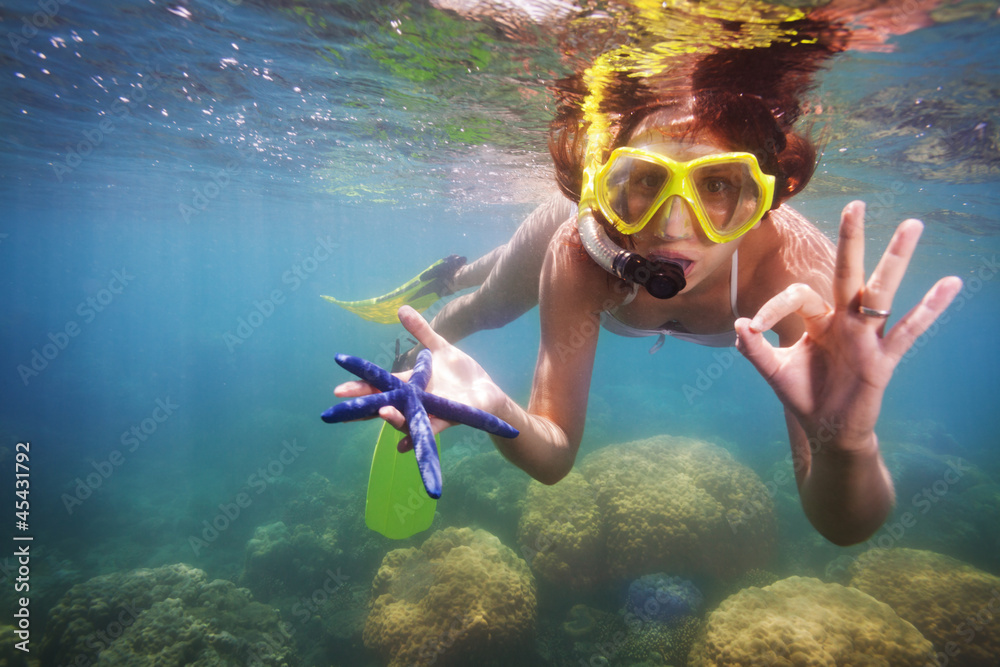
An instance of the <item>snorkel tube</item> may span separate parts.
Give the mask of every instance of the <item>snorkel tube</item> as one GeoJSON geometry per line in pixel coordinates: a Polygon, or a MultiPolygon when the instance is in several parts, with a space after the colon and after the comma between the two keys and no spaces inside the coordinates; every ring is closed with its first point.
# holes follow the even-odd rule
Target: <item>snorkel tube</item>
{"type": "Polygon", "coordinates": [[[679,264],[665,260],[654,262],[638,254],[625,250],[612,241],[603,227],[596,221],[592,208],[581,203],[580,211],[578,215],[578,228],[584,248],[596,263],[610,273],[629,283],[634,283],[642,286],[654,297],[660,299],[668,299],[674,296],[686,286],[683,269],[679,264]]]}
{"type": "Polygon", "coordinates": [[[652,261],[636,253],[631,252],[614,243],[602,225],[597,221],[594,213],[597,203],[595,192],[596,176],[611,140],[607,118],[599,109],[605,85],[609,78],[610,69],[601,57],[584,74],[589,91],[583,105],[584,117],[589,121],[588,140],[577,224],[582,243],[590,257],[600,266],[613,275],[629,283],[641,285],[655,298],[666,299],[673,297],[686,286],[683,267],[668,260],[652,261]]]}

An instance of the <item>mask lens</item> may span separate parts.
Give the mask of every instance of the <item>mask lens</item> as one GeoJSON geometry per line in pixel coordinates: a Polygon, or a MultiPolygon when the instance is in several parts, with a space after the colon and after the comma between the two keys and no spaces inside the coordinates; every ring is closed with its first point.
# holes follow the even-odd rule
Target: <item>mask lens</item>
{"type": "Polygon", "coordinates": [[[762,196],[762,191],[751,170],[749,163],[744,160],[734,160],[725,162],[711,163],[697,167],[691,171],[689,177],[705,216],[719,234],[725,234],[735,232],[752,220],[759,209],[762,196]]]}
{"type": "Polygon", "coordinates": [[[619,155],[610,166],[603,180],[603,192],[598,194],[603,202],[625,226],[638,225],[653,205],[661,191],[670,182],[671,172],[666,166],[634,156],[619,155]]]}

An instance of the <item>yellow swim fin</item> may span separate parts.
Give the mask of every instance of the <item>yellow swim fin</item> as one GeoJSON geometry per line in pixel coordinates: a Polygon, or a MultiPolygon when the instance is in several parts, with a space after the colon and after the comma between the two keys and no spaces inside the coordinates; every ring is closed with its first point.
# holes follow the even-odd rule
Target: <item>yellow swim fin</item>
{"type": "Polygon", "coordinates": [[[330,296],[322,295],[323,298],[370,321],[388,324],[397,322],[397,309],[403,305],[410,305],[421,313],[442,297],[454,292],[451,282],[457,270],[466,263],[466,258],[454,254],[434,263],[408,282],[392,291],[379,297],[357,301],[342,301],[330,296]]]}

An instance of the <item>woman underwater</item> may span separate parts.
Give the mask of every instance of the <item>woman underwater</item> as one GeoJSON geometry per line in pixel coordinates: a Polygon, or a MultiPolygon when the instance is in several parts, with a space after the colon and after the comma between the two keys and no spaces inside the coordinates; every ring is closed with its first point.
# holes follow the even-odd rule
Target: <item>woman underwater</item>
{"type": "MultiPolygon", "coordinates": [[[[586,73],[565,82],[549,140],[561,193],[578,204],[576,214],[565,219],[565,205],[555,198],[526,221],[512,241],[479,264],[492,270],[482,289],[440,313],[433,327],[408,305],[398,311],[400,323],[434,355],[429,391],[491,412],[521,431],[516,439],[492,438],[500,453],[540,482],[555,484],[571,470],[582,438],[600,327],[628,336],[670,336],[707,345],[735,346],[765,378],[783,404],[801,502],[809,521],[829,540],[842,546],[862,541],[876,531],[891,510],[895,494],[874,431],[884,393],[896,365],[915,341],[947,307],[963,285],[957,277],[943,278],[887,332],[884,324],[922,230],[919,220],[902,221],[867,282],[864,273],[864,203],[852,202],[844,208],[836,248],[812,225],[785,204],[808,183],[816,164],[815,148],[791,129],[799,114],[799,100],[816,65],[788,67],[790,47],[707,55],[689,67],[673,67],[662,75],[631,76],[600,58],[586,73]],[[495,383],[477,362],[450,343],[475,330],[507,322],[534,305],[540,305],[541,339],[529,403],[522,408],[495,383]],[[773,347],[762,334],[774,330],[780,347],[773,347]]],[[[373,394],[372,386],[355,380],[336,387],[337,397],[373,394]]],[[[379,415],[399,429],[405,424],[397,409],[385,406],[379,415]]],[[[451,424],[432,417],[436,433],[451,424]]]]}

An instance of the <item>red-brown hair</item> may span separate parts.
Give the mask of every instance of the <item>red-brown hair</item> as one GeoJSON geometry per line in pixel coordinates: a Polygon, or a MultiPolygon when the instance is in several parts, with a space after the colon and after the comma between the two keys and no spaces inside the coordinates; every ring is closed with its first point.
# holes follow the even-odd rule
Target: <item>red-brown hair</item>
{"type": "MultiPolygon", "coordinates": [[[[827,25],[813,27],[812,33],[821,36],[814,43],[776,44],[768,48],[720,50],[702,58],[687,69],[681,64],[660,78],[638,77],[618,71],[604,90],[600,111],[608,118],[613,139],[609,151],[626,143],[639,123],[656,110],[683,107],[693,112],[692,133],[706,133],[730,150],[754,153],[763,171],[776,177],[774,208],[804,189],[815,169],[817,152],[813,142],[791,130],[801,114],[802,98],[813,84],[815,72],[835,53],[842,50],[842,32],[827,25]]],[[[549,147],[555,166],[557,183],[564,194],[575,202],[580,200],[588,126],[583,117],[583,102],[588,93],[580,73],[556,83],[557,114],[550,127],[549,147]]],[[[802,35],[810,32],[803,26],[802,35]]]]}

